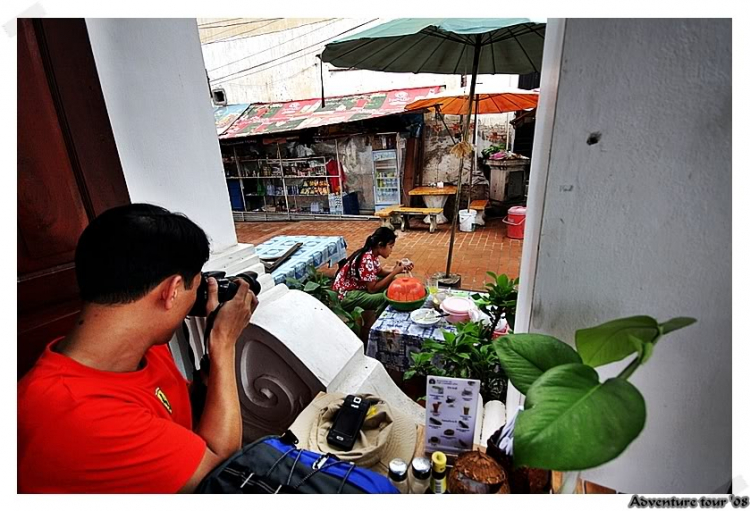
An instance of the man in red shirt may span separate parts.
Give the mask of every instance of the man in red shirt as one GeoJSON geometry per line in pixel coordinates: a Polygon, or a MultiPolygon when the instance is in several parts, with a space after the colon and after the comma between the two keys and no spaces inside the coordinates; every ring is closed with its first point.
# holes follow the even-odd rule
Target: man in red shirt
{"type": "MultiPolygon", "coordinates": [[[[30,372],[18,383],[18,491],[24,493],[160,493],[193,491],[206,474],[241,447],[242,427],[235,371],[235,342],[249,321],[257,302],[247,283],[240,281],[237,295],[219,310],[208,342],[211,362],[204,412],[193,429],[187,383],[175,365],[167,344],[196,301],[201,269],[209,257],[209,242],[204,232],[188,218],[153,205],[134,204],[109,210],[92,221],[82,234],[76,250],[76,275],[84,305],[75,327],[65,338],[52,341],[30,372]]],[[[209,279],[208,313],[218,307],[217,281],[209,279]]]]}

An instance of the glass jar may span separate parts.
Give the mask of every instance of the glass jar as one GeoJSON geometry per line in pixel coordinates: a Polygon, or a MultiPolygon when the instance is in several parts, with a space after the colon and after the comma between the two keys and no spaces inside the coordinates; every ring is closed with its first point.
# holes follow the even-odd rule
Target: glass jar
{"type": "Polygon", "coordinates": [[[388,480],[403,494],[409,493],[409,484],[407,479],[408,465],[403,459],[397,458],[390,461],[389,465],[388,480]]]}
{"type": "Polygon", "coordinates": [[[426,458],[422,457],[418,457],[413,460],[411,464],[411,468],[409,476],[409,493],[414,494],[424,494],[428,490],[430,485],[431,467],[430,461],[426,458]]]}

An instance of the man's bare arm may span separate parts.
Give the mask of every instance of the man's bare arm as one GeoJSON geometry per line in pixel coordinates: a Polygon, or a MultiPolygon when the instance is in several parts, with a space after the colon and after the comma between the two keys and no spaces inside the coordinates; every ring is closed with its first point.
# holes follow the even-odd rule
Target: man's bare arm
{"type": "MultiPolygon", "coordinates": [[[[203,413],[195,431],[206,441],[207,449],[199,466],[191,478],[180,491],[191,493],[208,473],[242,446],[242,424],[235,367],[235,346],[238,338],[249,322],[252,312],[257,306],[257,299],[245,281],[239,281],[239,289],[235,297],[224,305],[217,315],[209,340],[209,351],[211,362],[211,369],[208,377],[206,401],[203,413]]],[[[209,310],[213,310],[218,304],[216,284],[215,280],[209,279],[209,310]]]]}

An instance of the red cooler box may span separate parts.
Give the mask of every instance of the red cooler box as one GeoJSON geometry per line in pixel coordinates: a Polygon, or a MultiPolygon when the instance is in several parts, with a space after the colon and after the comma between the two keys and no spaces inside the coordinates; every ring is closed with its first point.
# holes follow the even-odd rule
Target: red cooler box
{"type": "Polygon", "coordinates": [[[508,215],[502,220],[507,226],[507,237],[514,239],[524,239],[524,233],[526,214],[526,206],[513,206],[508,211],[508,215]]]}

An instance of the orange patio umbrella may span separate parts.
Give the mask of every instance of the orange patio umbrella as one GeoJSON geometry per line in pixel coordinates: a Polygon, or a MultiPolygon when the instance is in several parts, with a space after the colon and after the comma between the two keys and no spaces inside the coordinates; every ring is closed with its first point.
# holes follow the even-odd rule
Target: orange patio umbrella
{"type": "Polygon", "coordinates": [[[468,115],[470,111],[475,114],[499,114],[529,109],[537,107],[539,95],[538,91],[515,89],[498,90],[477,86],[474,107],[470,109],[469,100],[469,91],[464,89],[445,91],[433,95],[418,99],[405,107],[406,111],[411,111],[439,107],[441,113],[449,115],[468,115]]]}

